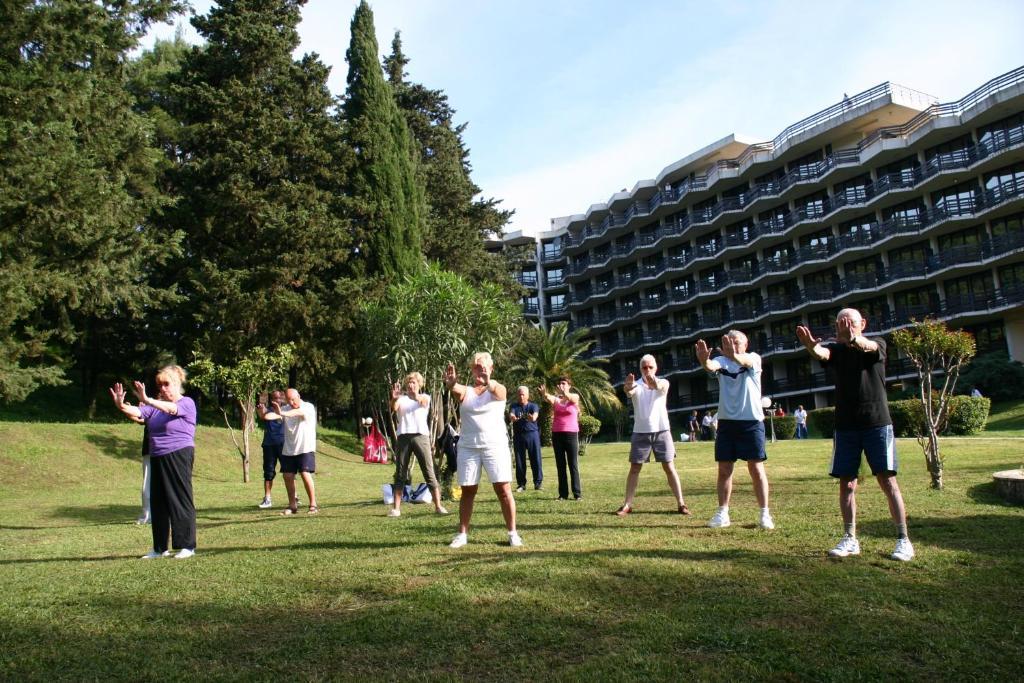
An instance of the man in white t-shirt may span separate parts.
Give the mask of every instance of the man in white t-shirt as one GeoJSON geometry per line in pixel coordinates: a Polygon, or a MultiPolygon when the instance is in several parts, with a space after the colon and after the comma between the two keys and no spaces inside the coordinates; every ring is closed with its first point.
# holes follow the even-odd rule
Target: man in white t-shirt
{"type": "Polygon", "coordinates": [[[657,364],[653,356],[648,354],[643,356],[640,362],[641,379],[638,383],[632,373],[627,375],[624,385],[625,394],[633,401],[634,423],[629,460],[630,470],[627,477],[625,501],[615,514],[622,517],[631,513],[640,473],[644,463],[649,461],[652,451],[656,461],[662,464],[671,490],[676,500],[678,513],[685,515],[691,514],[684,501],[679,478],[674,465],[675,452],[667,410],[667,397],[670,384],[667,380],[656,376],[657,364]]]}
{"type": "MultiPolygon", "coordinates": [[[[301,399],[299,392],[293,388],[288,388],[285,395],[287,407],[272,404],[274,414],[278,415],[284,422],[285,439],[281,459],[281,471],[289,497],[289,506],[282,514],[291,515],[297,514],[297,499],[295,493],[295,475],[300,474],[309,499],[309,514],[317,514],[319,510],[316,502],[314,481],[312,476],[315,471],[316,429],[316,410],[314,405],[301,399]]],[[[266,419],[272,419],[269,412],[266,419]]]]}
{"type": "Polygon", "coordinates": [[[808,438],[807,427],[807,412],[802,405],[798,405],[794,415],[796,422],[796,430],[795,439],[804,439],[808,438]]]}
{"type": "Polygon", "coordinates": [[[747,351],[748,340],[745,334],[737,330],[730,330],[722,339],[722,355],[712,359],[707,344],[699,339],[695,347],[697,359],[707,372],[717,376],[719,383],[718,431],[715,442],[715,459],[718,465],[717,488],[719,508],[708,523],[711,528],[730,527],[729,506],[732,490],[732,475],[737,458],[746,461],[760,509],[759,526],[765,529],[774,529],[774,523],[768,509],[768,482],[763,463],[766,459],[764,417],[761,401],[761,356],[747,351]]]}

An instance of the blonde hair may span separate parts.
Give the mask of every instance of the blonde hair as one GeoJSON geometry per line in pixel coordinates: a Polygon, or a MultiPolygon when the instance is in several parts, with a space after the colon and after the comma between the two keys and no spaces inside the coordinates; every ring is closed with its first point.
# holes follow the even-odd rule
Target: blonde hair
{"type": "Polygon", "coordinates": [[[489,352],[484,351],[482,352],[476,352],[473,356],[473,364],[480,362],[488,366],[493,369],[494,365],[493,358],[489,352]]]}
{"type": "Polygon", "coordinates": [[[179,387],[184,386],[187,378],[187,372],[180,365],[169,365],[160,369],[156,375],[156,379],[158,382],[162,379],[169,381],[176,381],[179,387]]]}
{"type": "Polygon", "coordinates": [[[407,385],[410,380],[416,380],[419,386],[423,389],[424,383],[424,378],[421,373],[414,371],[407,374],[403,380],[403,384],[407,385]]]}

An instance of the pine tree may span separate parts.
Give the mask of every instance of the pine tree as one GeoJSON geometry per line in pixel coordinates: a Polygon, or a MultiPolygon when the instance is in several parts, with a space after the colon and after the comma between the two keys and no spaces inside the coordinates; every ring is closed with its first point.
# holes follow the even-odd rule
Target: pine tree
{"type": "Polygon", "coordinates": [[[182,126],[177,146],[177,165],[168,177],[179,200],[167,221],[185,229],[187,257],[181,264],[181,287],[188,299],[178,316],[182,326],[181,352],[198,346],[217,363],[232,364],[253,346],[271,347],[291,340],[297,343],[296,357],[306,373],[328,375],[338,366],[338,331],[347,325],[347,269],[353,246],[339,203],[345,166],[340,127],[332,115],[333,101],[326,84],[329,69],[313,54],[296,61],[291,55],[300,42],[297,29],[304,0],[224,0],[208,14],[192,21],[207,43],[189,54],[171,94],[170,110],[182,126]]]}
{"type": "Polygon", "coordinates": [[[499,238],[513,212],[499,209],[500,201],[490,198],[473,199],[482,191],[471,179],[471,167],[463,136],[467,123],[453,124],[455,113],[444,92],[406,81],[405,69],[410,60],[403,54],[400,32],[396,32],[391,45],[392,51],[383,61],[399,107],[405,117],[417,147],[429,208],[423,240],[423,251],[428,259],[477,283],[493,282],[507,288],[511,282],[511,269],[502,256],[486,252],[486,240],[499,238]]]}
{"type": "Polygon", "coordinates": [[[132,98],[125,88],[125,57],[152,22],[162,20],[179,7],[174,0],[141,0],[113,2],[52,1],[48,2],[3,2],[0,22],[0,252],[0,399],[19,400],[38,385],[61,383],[70,357],[86,358],[93,328],[108,321],[123,321],[144,316],[149,309],[165,306],[171,297],[150,285],[147,270],[175,253],[177,234],[153,229],[146,219],[163,201],[154,184],[158,153],[151,147],[147,122],[132,109],[132,98]]]}
{"type": "Polygon", "coordinates": [[[349,146],[354,156],[354,164],[348,184],[349,205],[360,245],[364,275],[391,280],[397,275],[420,270],[423,259],[421,253],[422,233],[425,225],[426,207],[422,181],[418,173],[413,143],[404,117],[397,107],[391,86],[385,81],[379,60],[372,12],[365,0],[361,0],[351,21],[351,40],[347,55],[349,69],[343,110],[349,146]]]}

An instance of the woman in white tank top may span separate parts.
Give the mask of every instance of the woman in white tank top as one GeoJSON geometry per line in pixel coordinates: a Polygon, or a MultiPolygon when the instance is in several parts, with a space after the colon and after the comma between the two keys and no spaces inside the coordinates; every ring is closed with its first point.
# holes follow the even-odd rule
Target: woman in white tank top
{"type": "Polygon", "coordinates": [[[489,353],[482,352],[474,354],[470,386],[459,384],[454,364],[449,362],[445,375],[446,385],[460,405],[461,434],[458,446],[458,477],[461,488],[459,531],[450,544],[453,549],[466,545],[469,526],[482,469],[486,471],[499,500],[508,532],[509,544],[514,547],[521,546],[522,541],[516,530],[516,508],[511,489],[512,464],[504,415],[507,392],[505,387],[491,378],[493,361],[489,353]]]}

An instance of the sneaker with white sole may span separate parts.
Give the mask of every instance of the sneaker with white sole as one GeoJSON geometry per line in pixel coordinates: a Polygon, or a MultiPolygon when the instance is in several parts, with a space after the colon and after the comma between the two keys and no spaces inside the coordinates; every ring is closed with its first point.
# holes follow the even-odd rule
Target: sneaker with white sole
{"type": "Polygon", "coordinates": [[[448,510],[444,507],[439,505],[435,508],[435,512],[440,515],[446,515],[450,514],[448,510]]]}
{"type": "Polygon", "coordinates": [[[457,533],[449,545],[450,548],[455,549],[463,547],[468,544],[468,537],[466,533],[457,533]]]}
{"type": "Polygon", "coordinates": [[[170,549],[165,551],[160,555],[163,557],[172,557],[176,554],[176,550],[170,549]]]}
{"type": "Polygon", "coordinates": [[[845,534],[836,546],[827,553],[832,557],[844,557],[860,554],[860,546],[857,538],[849,534],[845,534]]]}
{"type": "Polygon", "coordinates": [[[731,523],[728,510],[719,509],[708,522],[707,526],[711,528],[722,528],[729,527],[731,523]]]}
{"type": "Polygon", "coordinates": [[[174,555],[174,559],[187,559],[193,557],[195,554],[195,550],[186,548],[181,550],[176,554],[174,555]]]}
{"type": "Polygon", "coordinates": [[[151,520],[149,515],[142,515],[136,519],[135,524],[138,525],[143,525],[150,524],[151,520]]]}
{"type": "Polygon", "coordinates": [[[270,497],[265,497],[262,501],[258,506],[258,508],[263,509],[267,509],[272,507],[272,501],[270,497]]]}
{"type": "Polygon", "coordinates": [[[521,486],[518,486],[515,490],[515,492],[520,493],[525,492],[525,487],[521,486]]]}
{"type": "Polygon", "coordinates": [[[762,529],[770,530],[775,528],[775,524],[771,515],[767,510],[765,510],[760,513],[758,524],[758,526],[762,529]]]}
{"type": "Polygon", "coordinates": [[[400,517],[401,513],[399,509],[398,509],[393,508],[388,511],[387,516],[390,517],[400,517]]]}
{"type": "Polygon", "coordinates": [[[891,556],[892,559],[900,561],[909,561],[914,558],[915,552],[912,544],[908,538],[898,538],[895,548],[891,556]]]}
{"type": "Polygon", "coordinates": [[[157,559],[163,557],[163,554],[154,550],[153,549],[139,559],[149,560],[150,559],[157,559]]]}
{"type": "Polygon", "coordinates": [[[517,531],[508,531],[509,545],[512,547],[523,547],[523,542],[517,531]]]}

